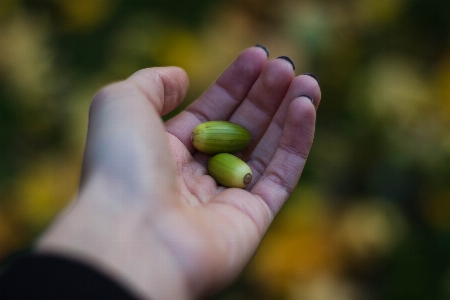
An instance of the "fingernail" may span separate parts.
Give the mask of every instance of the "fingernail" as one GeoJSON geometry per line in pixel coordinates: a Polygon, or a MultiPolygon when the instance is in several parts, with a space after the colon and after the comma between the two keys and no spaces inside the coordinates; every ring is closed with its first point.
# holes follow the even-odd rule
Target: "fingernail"
{"type": "Polygon", "coordinates": [[[307,98],[312,102],[310,103],[314,104],[314,100],[312,99],[313,98],[307,95],[303,94],[298,97],[305,97],[307,98]]]}
{"type": "Polygon", "coordinates": [[[318,78],[318,77],[311,73],[305,73],[301,75],[306,75],[311,77],[315,79],[317,82],[318,83],[320,83],[319,79],[318,78]]]}
{"type": "Polygon", "coordinates": [[[295,71],[295,66],[293,61],[287,56],[280,56],[276,58],[279,59],[283,59],[289,62],[292,66],[295,71]]]}
{"type": "Polygon", "coordinates": [[[255,47],[258,47],[262,49],[266,52],[267,56],[268,57],[269,57],[269,53],[268,49],[264,46],[260,44],[256,44],[258,45],[255,45],[255,47]]]}

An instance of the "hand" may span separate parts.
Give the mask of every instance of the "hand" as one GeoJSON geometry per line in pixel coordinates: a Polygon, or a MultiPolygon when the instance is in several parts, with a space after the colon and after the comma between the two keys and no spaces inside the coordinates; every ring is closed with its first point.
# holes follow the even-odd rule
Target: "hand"
{"type": "Polygon", "coordinates": [[[110,273],[140,296],[156,299],[189,299],[205,296],[230,283],[243,269],[254,253],[269,225],[298,182],[313,140],[316,110],[321,96],[318,84],[313,77],[305,75],[295,76],[292,65],[285,59],[267,60],[266,54],[260,47],[252,47],[242,52],[205,93],[185,110],[164,124],[160,117],[175,109],[185,97],[188,87],[188,79],[184,71],[174,67],[154,68],[138,71],[126,80],[105,87],[96,95],[90,107],[89,126],[79,193],[76,200],[42,238],[38,246],[39,251],[74,256],[110,273]],[[207,155],[197,152],[190,142],[191,131],[196,125],[209,120],[227,120],[243,125],[251,132],[253,140],[250,148],[240,154],[253,170],[253,180],[245,190],[219,187],[207,173],[206,167],[207,155]]]}

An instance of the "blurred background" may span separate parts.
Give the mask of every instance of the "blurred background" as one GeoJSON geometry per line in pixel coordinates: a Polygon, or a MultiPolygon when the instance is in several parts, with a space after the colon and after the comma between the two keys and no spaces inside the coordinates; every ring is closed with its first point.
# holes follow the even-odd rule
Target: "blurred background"
{"type": "Polygon", "coordinates": [[[285,54],[295,61],[297,74],[312,72],[320,78],[322,101],[318,114],[316,135],[311,154],[299,185],[271,227],[259,250],[240,278],[214,299],[302,299],[307,300],[450,299],[450,0],[259,0],[138,1],[124,0],[0,0],[0,265],[28,248],[54,217],[75,196],[85,137],[89,104],[96,91],[108,83],[126,78],[138,69],[154,66],[176,65],[185,68],[190,78],[190,90],[183,107],[200,95],[235,57],[245,48],[261,43],[269,49],[271,59],[285,54]]]}

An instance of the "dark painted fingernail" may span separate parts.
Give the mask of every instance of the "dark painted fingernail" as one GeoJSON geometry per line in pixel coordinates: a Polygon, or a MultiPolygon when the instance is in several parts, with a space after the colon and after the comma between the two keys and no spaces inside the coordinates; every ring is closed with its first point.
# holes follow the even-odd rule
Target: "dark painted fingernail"
{"type": "Polygon", "coordinates": [[[260,44],[256,44],[258,45],[255,45],[255,47],[258,47],[262,49],[266,52],[267,56],[268,57],[269,57],[269,53],[268,49],[264,46],[260,44]]]}
{"type": "Polygon", "coordinates": [[[311,73],[305,73],[301,75],[306,75],[311,77],[315,79],[317,82],[318,83],[320,83],[319,79],[318,78],[318,77],[311,73]]]}
{"type": "Polygon", "coordinates": [[[314,100],[312,99],[313,98],[307,95],[303,94],[298,97],[305,97],[308,98],[314,105],[314,100]]]}
{"type": "Polygon", "coordinates": [[[292,66],[295,71],[295,66],[293,61],[287,56],[280,56],[276,58],[279,59],[283,59],[289,62],[292,66]]]}

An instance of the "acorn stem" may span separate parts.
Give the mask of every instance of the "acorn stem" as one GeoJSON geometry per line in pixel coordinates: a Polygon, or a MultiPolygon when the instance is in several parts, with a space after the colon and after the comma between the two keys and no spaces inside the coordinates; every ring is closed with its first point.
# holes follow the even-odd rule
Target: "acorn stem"
{"type": "Polygon", "coordinates": [[[244,176],[244,180],[243,181],[245,185],[247,185],[251,182],[252,178],[252,174],[248,173],[244,176]]]}

